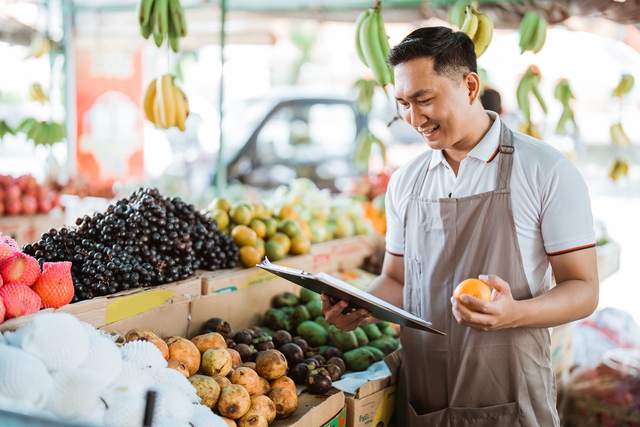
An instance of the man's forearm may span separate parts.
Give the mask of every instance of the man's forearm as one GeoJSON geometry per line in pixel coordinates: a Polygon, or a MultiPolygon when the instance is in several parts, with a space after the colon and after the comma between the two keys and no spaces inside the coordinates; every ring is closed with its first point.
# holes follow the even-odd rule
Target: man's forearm
{"type": "Polygon", "coordinates": [[[386,275],[382,274],[376,278],[366,290],[369,293],[397,307],[402,308],[403,304],[403,285],[397,281],[386,275]]]}

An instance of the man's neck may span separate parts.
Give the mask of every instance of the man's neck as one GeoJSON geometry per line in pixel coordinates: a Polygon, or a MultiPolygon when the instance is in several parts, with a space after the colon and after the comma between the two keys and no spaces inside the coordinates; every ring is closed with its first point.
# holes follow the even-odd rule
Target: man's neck
{"type": "Polygon", "coordinates": [[[467,156],[470,151],[476,146],[477,146],[487,133],[493,124],[491,117],[483,111],[482,114],[477,119],[472,121],[475,130],[468,140],[472,143],[459,147],[453,147],[443,150],[443,155],[457,177],[460,164],[467,156]]]}

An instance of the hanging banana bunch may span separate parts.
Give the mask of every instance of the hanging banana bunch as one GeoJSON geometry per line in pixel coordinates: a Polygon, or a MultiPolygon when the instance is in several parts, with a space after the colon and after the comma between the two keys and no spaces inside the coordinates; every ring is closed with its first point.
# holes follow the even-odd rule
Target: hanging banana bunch
{"type": "Polygon", "coordinates": [[[146,116],[151,122],[160,127],[166,129],[175,125],[181,132],[186,130],[185,123],[189,113],[189,106],[187,97],[181,89],[174,84],[174,76],[167,74],[153,80],[149,85],[145,93],[143,101],[143,108],[146,116]]]}
{"type": "Polygon", "coordinates": [[[359,79],[354,85],[358,91],[358,96],[356,100],[356,108],[359,112],[363,114],[367,114],[371,111],[373,102],[373,98],[375,85],[375,81],[367,79],[359,79]]]}
{"type": "Polygon", "coordinates": [[[155,43],[159,48],[167,36],[169,44],[174,53],[180,51],[180,38],[187,36],[187,25],[184,10],[179,0],[138,0],[137,11],[138,19],[142,36],[147,40],[152,34],[155,43]]]}
{"type": "Polygon", "coordinates": [[[377,83],[383,88],[390,83],[393,84],[393,71],[386,62],[390,47],[381,13],[380,0],[377,0],[373,7],[361,13],[356,20],[356,51],[362,63],[371,69],[377,83]]]}
{"type": "Polygon", "coordinates": [[[544,113],[548,114],[547,106],[542,97],[538,87],[541,79],[541,75],[539,70],[535,65],[531,65],[526,71],[520,81],[517,90],[517,99],[518,105],[524,116],[525,120],[519,127],[519,131],[535,138],[541,139],[541,135],[536,125],[531,122],[530,107],[530,94],[533,93],[544,113]]]}
{"type": "Polygon", "coordinates": [[[372,146],[377,145],[381,152],[382,159],[384,165],[386,157],[386,152],[384,144],[366,128],[361,130],[356,139],[356,147],[354,153],[354,162],[357,168],[364,173],[367,173],[369,168],[369,160],[371,153],[372,146]]]}
{"type": "Polygon", "coordinates": [[[42,34],[38,33],[34,33],[31,39],[28,53],[26,58],[40,58],[51,50],[51,42],[47,37],[42,34]]]}
{"type": "Polygon", "coordinates": [[[7,134],[14,135],[16,134],[15,130],[10,126],[4,120],[0,120],[0,140],[7,134]]]}
{"type": "Polygon", "coordinates": [[[466,8],[469,3],[465,0],[461,0],[454,3],[450,8],[447,13],[447,20],[450,24],[455,26],[459,28],[461,27],[464,21],[466,16],[465,12],[466,8]]]}
{"type": "Polygon", "coordinates": [[[40,83],[36,82],[30,86],[29,91],[29,96],[31,100],[39,102],[42,104],[49,102],[49,98],[44,92],[40,83]]]}
{"type": "Polygon", "coordinates": [[[617,181],[620,177],[628,177],[629,168],[629,164],[624,160],[616,159],[612,165],[609,172],[609,176],[613,181],[617,181]]]}
{"type": "Polygon", "coordinates": [[[21,132],[26,134],[28,139],[33,140],[36,145],[52,145],[55,143],[60,142],[65,138],[66,134],[64,126],[58,123],[51,121],[39,121],[33,118],[27,118],[18,125],[17,131],[21,132]]]}
{"type": "Polygon", "coordinates": [[[623,74],[621,79],[612,93],[612,96],[619,97],[621,98],[624,95],[629,93],[632,89],[635,81],[633,76],[629,74],[623,74]]]}
{"type": "Polygon", "coordinates": [[[560,101],[563,107],[563,110],[556,127],[556,134],[562,135],[566,135],[569,133],[566,128],[566,125],[570,120],[573,126],[575,134],[579,131],[577,124],[574,117],[574,113],[570,105],[570,100],[575,98],[570,87],[568,80],[562,79],[557,85],[554,91],[554,97],[560,101]]]}
{"type": "Polygon", "coordinates": [[[616,146],[620,147],[624,147],[629,146],[631,142],[629,138],[623,128],[621,123],[614,123],[610,128],[610,134],[611,140],[616,146]]]}
{"type": "Polygon", "coordinates": [[[520,39],[519,46],[522,54],[526,51],[532,51],[536,53],[540,52],[546,40],[546,34],[548,26],[546,19],[536,12],[532,11],[527,11],[524,15],[519,28],[520,39]]]}
{"type": "Polygon", "coordinates": [[[479,58],[488,48],[491,42],[494,30],[494,25],[491,19],[488,15],[479,12],[470,6],[465,6],[465,18],[459,30],[467,35],[473,40],[476,58],[479,58]]]}

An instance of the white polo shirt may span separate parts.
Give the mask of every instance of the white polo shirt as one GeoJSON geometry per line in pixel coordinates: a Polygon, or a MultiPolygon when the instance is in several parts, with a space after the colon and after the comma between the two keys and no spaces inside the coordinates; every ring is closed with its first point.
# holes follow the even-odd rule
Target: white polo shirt
{"type": "MultiPolygon", "coordinates": [[[[546,143],[514,131],[514,145],[515,149],[510,184],[513,214],[525,273],[533,296],[549,291],[551,281],[549,256],[556,255],[595,246],[595,234],[588,190],[581,174],[567,157],[546,143]]],[[[412,189],[429,154],[432,153],[428,172],[422,189],[421,198],[458,198],[495,190],[499,162],[494,160],[498,155],[501,123],[497,113],[487,111],[494,123],[484,137],[469,153],[467,157],[461,162],[457,177],[447,162],[441,150],[428,150],[401,167],[392,174],[386,194],[386,211],[387,219],[386,250],[394,255],[404,255],[404,221],[407,204],[412,189]]]]}

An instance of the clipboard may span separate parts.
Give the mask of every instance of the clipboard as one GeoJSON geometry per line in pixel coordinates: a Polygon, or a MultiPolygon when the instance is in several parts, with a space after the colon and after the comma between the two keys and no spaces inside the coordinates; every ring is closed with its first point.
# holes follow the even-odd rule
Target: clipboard
{"type": "Polygon", "coordinates": [[[343,281],[323,272],[314,275],[301,270],[272,264],[266,257],[257,267],[290,281],[319,294],[323,293],[329,296],[331,300],[337,302],[341,300],[347,301],[350,306],[346,310],[357,308],[364,308],[370,311],[375,318],[412,328],[441,335],[447,334],[434,328],[433,329],[431,322],[427,321],[357,288],[343,281]]]}

